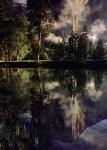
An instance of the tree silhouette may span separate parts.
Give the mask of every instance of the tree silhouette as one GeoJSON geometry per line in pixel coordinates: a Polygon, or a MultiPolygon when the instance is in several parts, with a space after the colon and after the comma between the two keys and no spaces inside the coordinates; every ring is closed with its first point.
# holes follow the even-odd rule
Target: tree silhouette
{"type": "Polygon", "coordinates": [[[80,61],[84,61],[87,60],[88,48],[88,39],[87,32],[86,34],[85,32],[81,34],[78,41],[78,47],[79,59],[80,61]]]}
{"type": "Polygon", "coordinates": [[[78,46],[78,34],[73,32],[72,32],[70,37],[69,40],[69,47],[68,58],[69,60],[69,56],[71,60],[72,59],[74,61],[76,57],[77,50],[78,46]]]}
{"type": "Polygon", "coordinates": [[[99,39],[97,43],[97,45],[94,51],[93,50],[93,54],[92,58],[95,59],[103,59],[104,57],[104,51],[105,51],[104,47],[104,43],[102,39],[99,39]]]}
{"type": "Polygon", "coordinates": [[[103,58],[104,54],[104,44],[102,39],[100,39],[97,44],[97,47],[96,48],[98,52],[98,58],[103,58]]]}

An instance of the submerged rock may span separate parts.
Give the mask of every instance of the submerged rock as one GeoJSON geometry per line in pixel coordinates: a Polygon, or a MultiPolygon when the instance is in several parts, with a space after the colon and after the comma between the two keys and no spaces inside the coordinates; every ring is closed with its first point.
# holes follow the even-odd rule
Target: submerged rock
{"type": "Polygon", "coordinates": [[[78,142],[80,145],[81,143],[87,145],[92,148],[99,150],[107,150],[107,119],[105,120],[104,120],[88,128],[82,133],[78,142]]]}
{"type": "Polygon", "coordinates": [[[60,141],[56,141],[54,139],[52,142],[52,150],[87,150],[85,149],[90,150],[107,150],[107,119],[105,120],[104,120],[90,127],[86,128],[86,129],[80,136],[80,137],[77,142],[73,143],[64,143],[60,141]]]}

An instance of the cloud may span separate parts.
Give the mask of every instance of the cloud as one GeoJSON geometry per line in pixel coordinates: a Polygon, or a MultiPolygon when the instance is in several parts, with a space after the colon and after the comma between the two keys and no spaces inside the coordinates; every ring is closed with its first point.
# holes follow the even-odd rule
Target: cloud
{"type": "Polygon", "coordinates": [[[45,88],[47,91],[52,90],[60,86],[58,82],[46,82],[45,84],[45,88]]]}
{"type": "Polygon", "coordinates": [[[56,36],[55,34],[51,33],[50,32],[49,36],[44,40],[52,42],[57,43],[60,41],[61,42],[62,41],[62,37],[60,36],[56,36]]]}
{"type": "Polygon", "coordinates": [[[13,2],[17,3],[21,3],[26,4],[27,2],[27,0],[13,0],[13,2]]]}
{"type": "Polygon", "coordinates": [[[62,41],[62,37],[65,37],[65,39],[68,39],[69,35],[70,37],[71,31],[71,25],[73,24],[74,20],[76,20],[75,23],[76,21],[75,26],[74,24],[76,30],[78,29],[80,25],[79,24],[80,21],[82,26],[82,21],[83,23],[86,17],[89,14],[90,10],[88,6],[86,10],[85,7],[88,2],[88,0],[63,0],[62,5],[62,7],[59,14],[58,19],[58,20],[54,22],[54,26],[55,32],[56,33],[60,36],[57,36],[54,34],[52,32],[46,40],[51,41],[57,43],[58,41],[62,41]],[[84,12],[86,13],[83,13],[84,12]],[[74,18],[76,19],[73,19],[74,18]]]}
{"type": "Polygon", "coordinates": [[[86,89],[88,94],[91,98],[93,101],[97,101],[100,100],[100,96],[102,95],[103,91],[101,89],[97,90],[96,91],[95,84],[95,83],[93,79],[92,78],[90,82],[87,82],[86,89]]]}
{"type": "Polygon", "coordinates": [[[76,18],[77,22],[77,26],[78,26],[78,22],[81,21],[85,20],[82,18],[85,17],[83,18],[87,17],[85,15],[89,13],[89,10],[87,6],[87,12],[85,8],[85,7],[88,2],[88,0],[63,0],[63,4],[61,5],[63,5],[61,10],[60,13],[58,21],[55,22],[54,26],[56,30],[61,29],[59,28],[64,28],[65,26],[65,28],[72,25],[70,24],[73,24],[73,18],[77,17],[76,18]],[[86,11],[84,16],[83,14],[81,14],[85,11],[86,11]]]}
{"type": "Polygon", "coordinates": [[[56,14],[58,14],[58,19],[54,22],[55,34],[51,33],[49,37],[50,41],[54,41],[57,42],[62,39],[60,38],[62,37],[66,37],[64,38],[68,39],[71,33],[71,26],[73,22],[73,16],[77,16],[77,20],[78,20],[76,24],[77,27],[79,32],[81,32],[84,25],[87,25],[88,27],[89,35],[89,39],[92,40],[93,43],[97,43],[95,42],[98,41],[99,38],[105,39],[104,40],[106,43],[107,35],[107,14],[107,0],[93,0],[95,1],[89,0],[63,0],[61,5],[59,9],[60,11],[61,12],[56,14]],[[58,36],[54,35],[57,33],[58,36]]]}
{"type": "Polygon", "coordinates": [[[93,41],[94,44],[107,30],[106,24],[105,24],[103,20],[98,19],[94,21],[95,22],[91,24],[90,28],[89,39],[93,41]]]}

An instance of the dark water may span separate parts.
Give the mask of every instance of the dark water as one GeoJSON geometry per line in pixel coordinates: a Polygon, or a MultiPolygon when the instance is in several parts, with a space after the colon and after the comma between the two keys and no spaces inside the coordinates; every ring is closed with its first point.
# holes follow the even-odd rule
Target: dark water
{"type": "Polygon", "coordinates": [[[0,69],[0,150],[50,150],[52,140],[58,140],[64,142],[72,142],[76,140],[84,130],[87,127],[107,118],[107,71],[76,70],[66,70],[30,69],[0,69]]]}

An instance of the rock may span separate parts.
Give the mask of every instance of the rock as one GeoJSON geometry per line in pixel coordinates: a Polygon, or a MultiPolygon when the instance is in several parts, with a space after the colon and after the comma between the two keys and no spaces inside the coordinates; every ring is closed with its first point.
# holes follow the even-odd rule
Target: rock
{"type": "Polygon", "coordinates": [[[93,149],[93,148],[99,150],[107,150],[107,119],[105,120],[104,120],[86,129],[81,135],[78,142],[81,146],[82,145],[84,144],[92,148],[91,149],[93,149]]]}
{"type": "Polygon", "coordinates": [[[86,130],[81,134],[79,140],[72,144],[73,143],[64,143],[60,141],[53,140],[52,143],[52,150],[107,150],[107,119],[105,120],[104,120],[90,127],[86,128],[86,130]]]}

